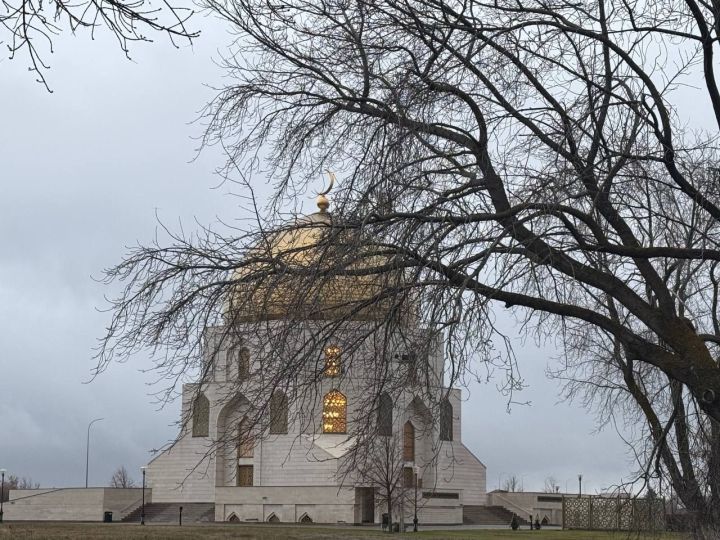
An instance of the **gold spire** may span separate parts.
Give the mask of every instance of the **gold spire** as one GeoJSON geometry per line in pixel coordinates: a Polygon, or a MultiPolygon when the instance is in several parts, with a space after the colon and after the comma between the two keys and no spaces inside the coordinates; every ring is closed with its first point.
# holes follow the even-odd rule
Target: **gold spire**
{"type": "Polygon", "coordinates": [[[318,193],[316,203],[321,213],[326,213],[330,205],[329,199],[325,196],[330,192],[333,187],[335,180],[335,174],[329,170],[325,170],[329,178],[329,186],[325,191],[318,193]]]}

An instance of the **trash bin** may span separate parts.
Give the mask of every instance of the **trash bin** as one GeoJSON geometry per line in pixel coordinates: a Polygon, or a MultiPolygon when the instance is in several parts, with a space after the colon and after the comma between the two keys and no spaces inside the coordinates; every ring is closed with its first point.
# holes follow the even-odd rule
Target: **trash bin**
{"type": "Polygon", "coordinates": [[[113,513],[110,511],[105,511],[104,514],[103,522],[107,523],[111,523],[112,521],[113,513]]]}
{"type": "Polygon", "coordinates": [[[398,533],[396,532],[400,532],[400,524],[398,523],[393,523],[393,532],[398,533]]]}

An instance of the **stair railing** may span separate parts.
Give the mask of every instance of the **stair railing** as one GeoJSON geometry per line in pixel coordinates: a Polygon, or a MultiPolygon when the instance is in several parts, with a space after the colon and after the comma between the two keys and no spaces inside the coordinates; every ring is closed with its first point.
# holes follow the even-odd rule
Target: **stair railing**
{"type": "Polygon", "coordinates": [[[497,493],[492,494],[493,501],[500,500],[502,506],[508,510],[516,514],[520,518],[526,520],[526,516],[530,516],[534,513],[532,508],[525,508],[509,500],[502,496],[497,493]]]}
{"type": "MultiPolygon", "coordinates": [[[[70,489],[77,489],[75,488],[54,488],[45,490],[40,493],[36,493],[29,495],[19,497],[5,501],[5,504],[12,504],[17,501],[26,500],[30,498],[36,497],[70,489]]],[[[42,487],[38,489],[43,489],[42,487]]]]}
{"type": "Polygon", "coordinates": [[[125,517],[129,515],[140,507],[142,503],[142,497],[136,500],[128,505],[119,512],[119,519],[123,519],[125,517]]]}

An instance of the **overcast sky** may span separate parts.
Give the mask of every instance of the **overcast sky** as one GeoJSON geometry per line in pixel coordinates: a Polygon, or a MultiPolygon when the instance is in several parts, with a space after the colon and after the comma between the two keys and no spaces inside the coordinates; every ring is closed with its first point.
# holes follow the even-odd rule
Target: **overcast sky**
{"type": "MultiPolygon", "coordinates": [[[[193,161],[201,126],[191,123],[213,92],[207,85],[220,84],[223,74],[213,60],[231,39],[222,26],[204,18],[196,21],[204,33],[191,48],[174,49],[159,35],[155,44],[135,46],[129,62],[110,39],[58,38],[48,77],[54,93],[47,93],[21,61],[0,60],[0,352],[0,466],[19,476],[28,476],[45,486],[83,486],[87,422],[101,416],[91,431],[90,485],[106,485],[115,469],[122,464],[138,479],[140,466],[151,458],[150,450],[174,438],[179,406],[177,402],[159,410],[152,397],[152,375],[141,371],[150,364],[141,354],[124,365],[116,364],[90,384],[93,350],[110,316],[101,312],[108,289],[94,280],[103,269],[120,261],[128,245],[152,239],[156,229],[156,212],[167,224],[182,222],[187,230],[195,218],[205,225],[244,217],[228,186],[219,186],[212,170],[223,161],[218,152],[208,151],[193,161]]],[[[517,399],[532,402],[506,412],[506,399],[495,389],[499,381],[473,385],[464,405],[463,442],[487,465],[488,491],[512,473],[522,479],[526,490],[541,489],[546,476],[555,476],[562,489],[577,490],[577,473],[584,473],[583,490],[596,491],[628,477],[633,466],[621,441],[612,429],[596,433],[593,418],[577,406],[558,402],[558,385],[544,377],[545,370],[556,350],[519,343],[514,343],[528,387],[517,399]]]]}

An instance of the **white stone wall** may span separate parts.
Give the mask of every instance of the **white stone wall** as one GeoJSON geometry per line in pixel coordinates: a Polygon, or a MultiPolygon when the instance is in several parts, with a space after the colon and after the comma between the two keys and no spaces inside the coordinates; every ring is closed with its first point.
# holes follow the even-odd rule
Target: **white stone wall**
{"type": "MultiPolygon", "coordinates": [[[[462,503],[468,505],[485,505],[487,500],[486,487],[486,468],[461,442],[454,441],[442,443],[436,469],[436,485],[437,489],[461,491],[462,495],[462,503]]],[[[423,488],[430,488],[431,484],[425,483],[423,488]]]]}
{"type": "MultiPolygon", "coordinates": [[[[4,503],[4,518],[9,521],[102,521],[106,510],[113,512],[113,521],[119,520],[141,504],[142,496],[142,488],[61,488],[59,489],[10,490],[9,494],[10,500],[4,503]]],[[[146,502],[152,502],[152,491],[146,488],[146,502]]]]}
{"type": "Polygon", "coordinates": [[[353,523],[355,506],[354,489],[339,489],[334,486],[323,487],[315,486],[281,486],[276,487],[219,487],[216,492],[216,521],[227,521],[233,513],[242,521],[267,521],[274,512],[282,522],[298,522],[306,512],[315,523],[353,523]]]}
{"type": "MultiPolygon", "coordinates": [[[[138,488],[104,488],[104,511],[113,511],[113,520],[117,521],[134,510],[142,504],[142,487],[138,488]]],[[[145,504],[153,503],[152,489],[145,488],[145,504]]]]}
{"type": "Polygon", "coordinates": [[[551,524],[562,524],[562,493],[518,492],[509,492],[497,490],[488,494],[488,504],[502,506],[526,519],[530,515],[536,517],[540,520],[547,516],[548,520],[551,524]]]}
{"type": "Polygon", "coordinates": [[[440,441],[436,466],[433,475],[429,475],[424,485],[424,490],[435,488],[441,490],[456,490],[462,492],[462,503],[469,505],[485,505],[487,501],[486,480],[486,467],[462,442],[462,411],[461,392],[457,389],[451,389],[448,396],[453,409],[453,441],[440,441]]]}
{"type": "MultiPolygon", "coordinates": [[[[310,442],[310,437],[290,434],[272,436],[257,445],[254,458],[257,481],[255,485],[270,486],[332,486],[336,491],[338,482],[336,477],[337,467],[337,460],[310,442]]],[[[344,439],[344,436],[329,436],[340,438],[344,439]]]]}
{"type": "MultiPolygon", "coordinates": [[[[212,445],[226,429],[234,429],[251,405],[228,376],[236,374],[235,366],[228,367],[228,351],[218,349],[218,340],[223,328],[214,328],[207,331],[206,365],[212,365],[211,382],[203,384],[203,393],[210,401],[209,437],[192,437],[190,421],[185,433],[173,447],[151,462],[148,472],[148,484],[154,488],[156,502],[218,502],[218,490],[235,489],[236,449],[229,446],[214,456],[212,445]]],[[[367,375],[363,368],[363,358],[375,359],[371,344],[365,344],[364,349],[355,353],[354,366],[345,370],[340,378],[320,378],[315,401],[300,411],[289,390],[289,431],[287,435],[273,435],[258,439],[252,457],[242,459],[243,464],[253,464],[253,487],[266,487],[323,489],[336,494],[341,480],[337,478],[339,450],[331,450],[328,440],[345,441],[345,435],[322,434],[322,396],[332,389],[339,389],[348,399],[347,417],[349,426],[367,391],[367,375]],[[317,432],[302,433],[298,419],[312,419],[309,426],[317,432]],[[322,443],[312,444],[319,437],[322,443]]],[[[424,489],[449,489],[462,493],[466,504],[485,504],[485,468],[462,443],[460,390],[449,390],[449,398],[453,408],[453,441],[438,444],[439,430],[437,412],[429,410],[430,404],[412,404],[415,394],[409,389],[393,396],[393,429],[401,442],[404,423],[411,418],[416,429],[415,462],[406,464],[421,466],[424,489]]],[[[239,519],[264,521],[273,511],[285,522],[291,510],[294,516],[301,504],[312,504],[314,514],[325,516],[322,505],[300,490],[298,499],[276,503],[276,510],[266,511],[270,503],[262,500],[228,503],[240,505],[235,512],[239,519]]],[[[437,501],[428,506],[427,523],[460,523],[462,519],[459,503],[444,501],[439,507],[437,501]]],[[[252,385],[253,377],[262,377],[258,351],[272,346],[256,332],[242,342],[250,351],[250,380],[246,384],[252,385]]],[[[443,364],[442,344],[438,338],[428,356],[437,384],[438,399],[447,391],[439,386],[443,364]]],[[[344,515],[343,519],[313,518],[316,522],[354,521],[355,502],[339,503],[336,496],[328,505],[344,515]]],[[[183,420],[190,420],[191,405],[197,394],[197,385],[184,385],[183,390],[183,420]]],[[[229,513],[219,508],[218,519],[225,519],[229,513]]],[[[343,336],[337,336],[336,344],[343,347],[343,336]]],[[[358,330],[366,323],[357,323],[358,330]]],[[[368,366],[378,366],[372,360],[368,366]]]]}
{"type": "MultiPolygon", "coordinates": [[[[449,506],[451,505],[439,505],[437,506],[426,506],[418,509],[418,519],[420,524],[427,525],[437,525],[462,524],[463,520],[463,513],[461,505],[449,506]]],[[[411,525],[414,516],[409,507],[406,512],[405,523],[411,525]]]]}
{"type": "MultiPolygon", "coordinates": [[[[417,510],[419,523],[426,525],[441,525],[462,524],[463,517],[462,506],[462,492],[459,493],[459,499],[422,498],[423,489],[418,490],[417,510]]],[[[407,489],[404,495],[404,522],[407,527],[411,527],[414,516],[415,505],[414,502],[414,493],[412,489],[407,489]]],[[[376,523],[381,523],[382,514],[387,512],[387,507],[378,507],[376,510],[376,523]]],[[[397,521],[399,517],[394,511],[392,520],[397,521]]],[[[452,490],[453,493],[458,493],[458,490],[452,490]]]]}
{"type": "Polygon", "coordinates": [[[146,485],[153,489],[155,502],[210,502],[214,501],[215,477],[215,458],[207,455],[211,444],[209,438],[201,437],[192,437],[187,433],[169,449],[159,455],[149,463],[146,473],[146,485]]]}

